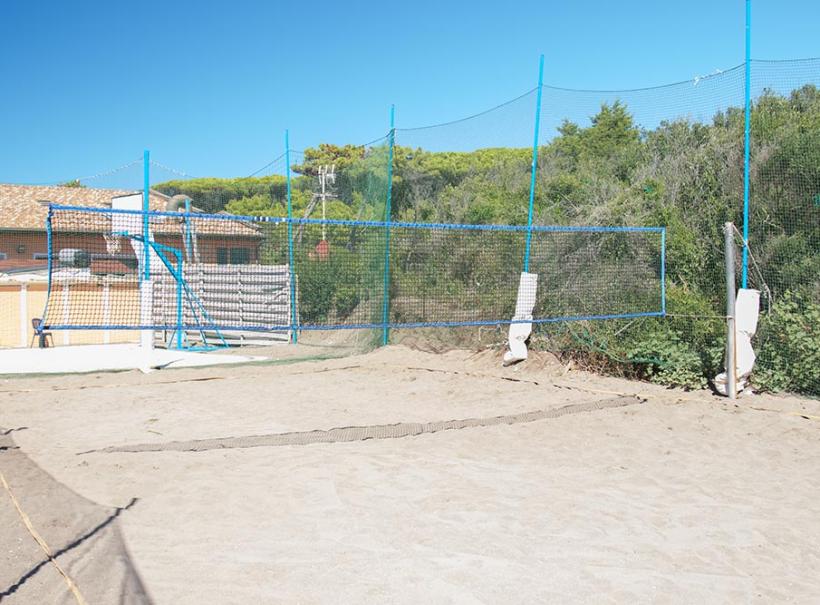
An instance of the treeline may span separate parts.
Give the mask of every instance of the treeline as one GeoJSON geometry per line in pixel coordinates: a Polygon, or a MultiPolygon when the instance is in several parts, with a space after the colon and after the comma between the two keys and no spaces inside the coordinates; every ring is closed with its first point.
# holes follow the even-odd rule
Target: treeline
{"type": "MultiPolygon", "coordinates": [[[[633,374],[668,384],[702,386],[722,365],[723,225],[727,220],[742,225],[744,112],[738,107],[716,114],[710,124],[670,121],[648,131],[635,124],[627,106],[617,103],[603,106],[587,127],[564,121],[553,139],[539,150],[534,208],[537,224],[667,226],[667,311],[673,316],[668,319],[564,325],[541,331],[551,347],[600,369],[633,374]]],[[[785,96],[765,94],[755,102],[752,112],[750,259],[750,286],[764,290],[765,310],[757,342],[759,361],[755,380],[759,387],[820,394],[820,151],[820,91],[808,85],[785,96]]],[[[420,222],[526,224],[531,172],[531,149],[486,149],[470,152],[435,152],[396,146],[393,156],[392,220],[420,222]]],[[[317,166],[334,163],[338,175],[332,200],[327,203],[328,218],[384,220],[387,185],[387,148],[323,145],[306,151],[302,163],[293,167],[293,216],[316,215],[317,166]]],[[[210,179],[170,182],[159,187],[170,193],[186,192],[203,211],[285,216],[286,186],[284,176],[250,179],[210,179]]]]}

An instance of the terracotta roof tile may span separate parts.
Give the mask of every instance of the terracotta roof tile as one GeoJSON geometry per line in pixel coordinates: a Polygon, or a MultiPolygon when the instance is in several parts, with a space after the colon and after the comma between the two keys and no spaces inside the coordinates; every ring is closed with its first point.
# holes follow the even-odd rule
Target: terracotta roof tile
{"type": "MultiPolygon", "coordinates": [[[[140,192],[116,189],[99,189],[76,187],[0,184],[0,229],[15,230],[44,230],[47,216],[49,203],[98,208],[110,208],[112,198],[140,192]]],[[[248,222],[195,219],[195,229],[199,235],[228,235],[250,237],[260,237],[259,231],[248,222]]],[[[84,220],[84,231],[109,231],[110,220],[104,215],[88,215],[99,216],[99,220],[84,220]]],[[[149,206],[152,211],[165,211],[169,197],[159,192],[151,190],[149,198],[149,206]]],[[[152,228],[155,232],[178,231],[180,227],[172,225],[175,221],[156,222],[152,228]]]]}

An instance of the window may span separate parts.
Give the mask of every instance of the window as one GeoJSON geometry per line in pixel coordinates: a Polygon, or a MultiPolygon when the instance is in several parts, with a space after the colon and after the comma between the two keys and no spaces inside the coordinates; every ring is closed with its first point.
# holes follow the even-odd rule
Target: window
{"type": "Polygon", "coordinates": [[[240,247],[235,247],[230,249],[230,260],[231,264],[250,264],[250,251],[248,248],[240,247]]]}
{"type": "Polygon", "coordinates": [[[220,247],[217,250],[217,264],[249,264],[251,257],[249,248],[243,247],[234,247],[230,248],[220,247]]]}
{"type": "Polygon", "coordinates": [[[6,260],[7,258],[7,254],[3,252],[0,252],[0,260],[6,260]]]}

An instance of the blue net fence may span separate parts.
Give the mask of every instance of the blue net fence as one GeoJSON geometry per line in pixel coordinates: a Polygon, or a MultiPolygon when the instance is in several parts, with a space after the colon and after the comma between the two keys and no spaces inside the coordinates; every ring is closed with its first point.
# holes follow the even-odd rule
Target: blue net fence
{"type": "Polygon", "coordinates": [[[45,329],[155,330],[165,332],[168,344],[177,344],[177,339],[218,342],[229,332],[277,332],[292,334],[300,330],[372,329],[494,325],[513,321],[526,236],[531,233],[531,270],[539,275],[533,322],[541,323],[600,318],[654,316],[663,315],[663,250],[665,233],[662,228],[572,227],[430,224],[260,217],[182,212],[148,212],[54,205],[50,209],[48,223],[51,264],[49,304],[44,319],[45,329]],[[149,280],[144,279],[144,217],[149,221],[149,280]],[[150,280],[150,299],[139,296],[150,280]],[[385,291],[385,262],[391,278],[385,291]]]}
{"type": "MultiPolygon", "coordinates": [[[[196,282],[188,273],[199,262],[238,274],[252,267],[286,267],[288,320],[240,322],[242,330],[277,328],[282,339],[307,338],[306,333],[357,327],[369,345],[384,343],[386,328],[405,328],[389,335],[392,343],[420,334],[412,328],[428,326],[424,340],[473,345],[477,327],[502,326],[512,318],[520,273],[526,268],[539,276],[532,346],[546,348],[589,368],[697,388],[722,369],[725,337],[725,285],[722,225],[729,220],[737,226],[738,285],[760,289],[765,300],[755,345],[758,356],[756,386],[818,394],[820,354],[820,139],[820,58],[790,61],[754,61],[749,64],[749,170],[745,170],[745,65],[664,86],[618,90],[575,90],[542,84],[492,109],[430,126],[396,129],[366,145],[323,145],[298,151],[291,148],[247,176],[234,179],[197,178],[150,161],[151,205],[158,239],[171,263],[181,253],[184,283],[196,282]],[[254,238],[208,232],[216,224],[250,230],[254,238]],[[748,221],[743,214],[748,174],[748,221]],[[173,224],[177,235],[159,236],[173,224]]],[[[81,287],[61,289],[56,278],[74,279],[60,259],[60,247],[114,257],[115,243],[60,244],[62,232],[80,230],[91,214],[59,206],[112,207],[111,198],[144,191],[141,161],[49,191],[41,199],[53,203],[52,279],[46,320],[53,327],[113,323],[113,300],[81,303],[81,287]],[[97,321],[83,324],[64,305],[97,305],[97,321]]],[[[133,267],[119,275],[93,269],[104,261],[99,257],[84,268],[92,280],[140,284],[133,267]]],[[[503,343],[506,334],[501,329],[477,331],[482,343],[503,343]]],[[[161,320],[166,341],[179,332],[176,314],[161,320]]],[[[211,319],[186,324],[231,325],[203,303],[211,319]]],[[[135,306],[122,326],[148,325],[135,306]]],[[[140,247],[134,238],[119,243],[121,251],[140,247]]],[[[162,296],[175,298],[173,282],[162,296]]]]}
{"type": "Polygon", "coordinates": [[[820,122],[820,60],[754,61],[749,65],[749,216],[744,218],[744,107],[745,65],[670,85],[636,90],[600,91],[543,87],[535,204],[536,222],[579,224],[656,224],[668,227],[667,315],[663,321],[648,319],[635,322],[568,326],[549,345],[604,367],[616,367],[668,384],[702,386],[722,368],[725,303],[722,226],[727,220],[738,226],[737,286],[759,289],[764,299],[759,329],[754,342],[758,357],[754,380],[757,387],[820,394],[820,376],[813,368],[820,360],[820,203],[820,158],[817,154],[817,135],[820,122]]]}

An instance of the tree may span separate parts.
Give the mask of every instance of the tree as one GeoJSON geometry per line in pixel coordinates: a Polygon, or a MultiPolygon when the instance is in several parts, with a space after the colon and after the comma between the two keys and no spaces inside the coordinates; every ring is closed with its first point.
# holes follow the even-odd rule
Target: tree
{"type": "Polygon", "coordinates": [[[225,211],[236,215],[259,216],[286,216],[286,207],[282,204],[278,202],[271,203],[270,197],[262,194],[257,194],[252,196],[232,200],[226,204],[225,211]]]}
{"type": "MultiPolygon", "coordinates": [[[[268,175],[270,176],[225,179],[219,178],[201,178],[185,180],[174,180],[158,184],[153,188],[167,195],[183,194],[189,196],[195,207],[208,212],[218,212],[224,210],[230,201],[262,195],[268,199],[268,208],[279,204],[285,205],[287,189],[286,177],[281,175],[268,175]]],[[[300,187],[303,183],[295,183],[296,188],[300,187]]]]}
{"type": "Polygon", "coordinates": [[[304,151],[303,162],[292,166],[292,170],[297,173],[308,176],[318,176],[320,166],[329,165],[335,165],[337,172],[341,173],[358,161],[365,157],[365,147],[352,145],[337,146],[332,144],[323,143],[315,148],[308,148],[304,151]]]}

